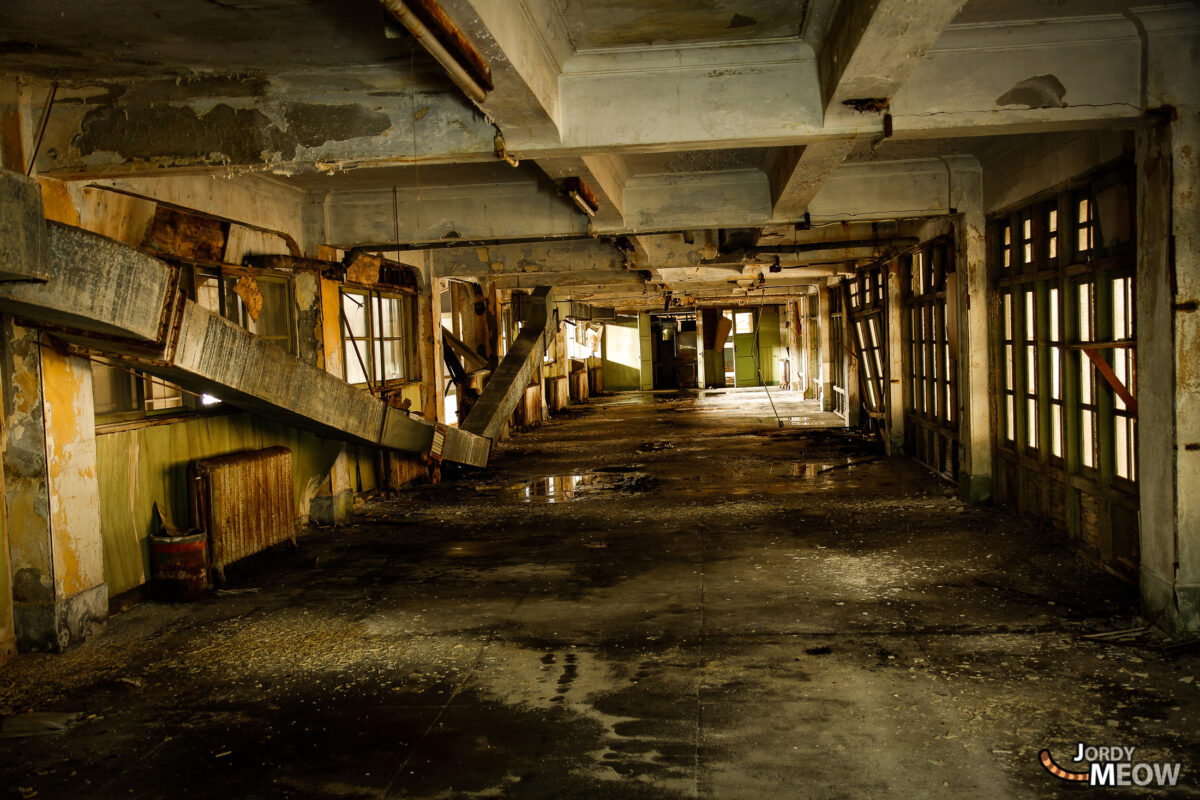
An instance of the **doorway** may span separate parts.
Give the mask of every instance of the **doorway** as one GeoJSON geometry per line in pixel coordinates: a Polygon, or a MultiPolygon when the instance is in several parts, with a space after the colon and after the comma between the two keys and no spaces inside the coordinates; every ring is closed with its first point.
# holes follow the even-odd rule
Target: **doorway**
{"type": "Polygon", "coordinates": [[[653,389],[698,388],[697,351],[697,328],[695,313],[679,313],[675,314],[652,315],[650,330],[652,343],[653,389]]]}

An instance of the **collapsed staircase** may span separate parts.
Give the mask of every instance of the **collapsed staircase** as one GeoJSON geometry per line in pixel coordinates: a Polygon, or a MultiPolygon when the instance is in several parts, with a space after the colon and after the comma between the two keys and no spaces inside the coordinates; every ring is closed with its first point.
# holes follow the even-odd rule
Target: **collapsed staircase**
{"type": "Polygon", "coordinates": [[[43,220],[38,183],[7,171],[0,174],[0,280],[21,282],[0,283],[0,309],[26,324],[46,330],[81,355],[95,354],[172,382],[192,392],[212,394],[233,405],[331,438],[417,454],[440,453],[442,460],[486,467],[491,440],[463,429],[448,428],[408,414],[318,368],[304,362],[183,296],[178,270],[133,248],[84,230],[43,220]]]}

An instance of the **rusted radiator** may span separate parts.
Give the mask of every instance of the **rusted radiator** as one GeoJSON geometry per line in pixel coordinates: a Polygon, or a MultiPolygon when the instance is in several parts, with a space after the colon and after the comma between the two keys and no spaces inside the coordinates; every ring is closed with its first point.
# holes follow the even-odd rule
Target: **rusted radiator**
{"type": "Polygon", "coordinates": [[[293,485],[292,452],[284,446],[262,449],[192,462],[189,467],[189,504],[192,516],[192,525],[208,534],[212,567],[224,581],[224,566],[284,541],[294,540],[296,532],[296,512],[293,485]]]}

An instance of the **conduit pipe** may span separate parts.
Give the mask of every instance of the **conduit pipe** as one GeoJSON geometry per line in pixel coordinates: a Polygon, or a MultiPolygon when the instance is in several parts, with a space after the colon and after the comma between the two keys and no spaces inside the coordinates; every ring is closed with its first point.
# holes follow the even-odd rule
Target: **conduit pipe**
{"type": "Polygon", "coordinates": [[[470,99],[477,103],[483,103],[487,96],[487,90],[479,84],[462,65],[455,56],[440,43],[434,34],[412,11],[402,0],[381,0],[382,4],[397,22],[404,26],[447,72],[449,76],[466,94],[470,99]]]}

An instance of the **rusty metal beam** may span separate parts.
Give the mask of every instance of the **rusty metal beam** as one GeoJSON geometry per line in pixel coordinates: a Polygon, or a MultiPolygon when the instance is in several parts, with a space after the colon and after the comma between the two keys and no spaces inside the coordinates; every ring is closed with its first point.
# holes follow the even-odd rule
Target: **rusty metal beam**
{"type": "Polygon", "coordinates": [[[1137,400],[1115,373],[1109,363],[1101,355],[1097,347],[1087,346],[1079,347],[1088,357],[1099,372],[1114,391],[1126,405],[1129,411],[1136,417],[1138,413],[1137,400]]]}

